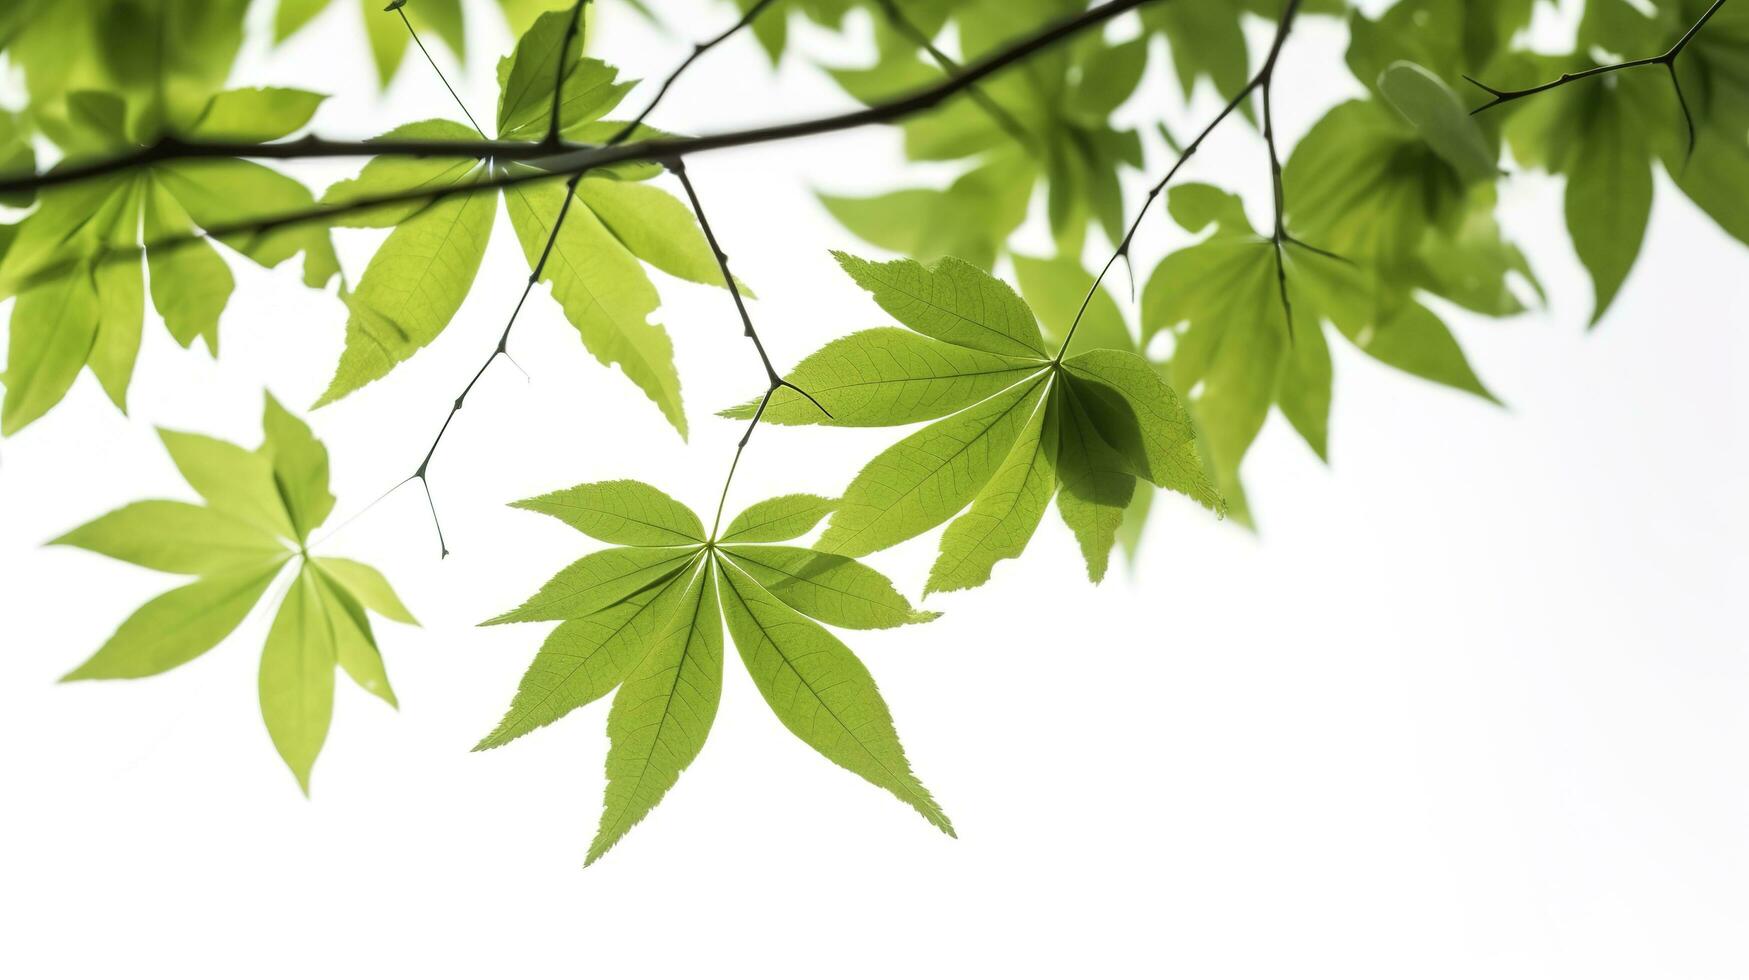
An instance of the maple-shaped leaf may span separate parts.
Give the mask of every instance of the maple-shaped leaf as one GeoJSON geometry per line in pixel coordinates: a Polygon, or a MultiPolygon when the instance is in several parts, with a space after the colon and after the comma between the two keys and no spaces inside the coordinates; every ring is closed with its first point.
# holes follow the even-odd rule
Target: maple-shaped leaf
{"type": "MultiPolygon", "coordinates": [[[[817,547],[855,557],[890,547],[950,520],[925,592],[965,589],[987,582],[996,561],[1019,556],[1060,486],[1067,495],[1059,510],[1083,546],[1092,578],[1099,579],[1137,480],[1181,492],[1218,511],[1223,504],[1204,474],[1190,417],[1176,394],[1135,351],[1126,334],[1121,349],[1086,346],[1052,354],[1032,310],[1007,284],[969,263],[946,257],[930,267],[911,260],[878,263],[835,252],[844,270],[905,327],[875,327],[832,341],[783,376],[807,395],[784,388],[773,393],[762,419],[779,424],[886,426],[935,420],[868,462],[844,492],[817,547]]],[[[731,418],[751,418],[758,403],[752,400],[722,413],[731,418]]]]}
{"type": "MultiPolygon", "coordinates": [[[[17,226],[16,237],[0,262],[0,298],[14,295],[0,432],[11,435],[48,411],[64,397],[82,368],[89,367],[115,405],[124,411],[141,338],[147,292],[170,334],[185,348],[199,338],[217,355],[219,318],[235,282],[214,240],[269,268],[303,251],[305,284],[321,287],[339,271],[326,228],[299,226],[261,234],[190,237],[195,230],[313,207],[312,193],[294,179],[248,160],[193,159],[144,165],[124,173],[51,187],[38,194],[38,207],[17,226]]],[[[192,139],[268,141],[304,128],[324,97],[293,88],[252,88],[216,92],[170,121],[192,139]]],[[[138,106],[111,92],[77,91],[67,97],[68,117],[60,121],[45,120],[58,144],[77,156],[118,153],[154,135],[140,130],[138,106]]]]}
{"type": "Polygon", "coordinates": [[[515,506],[548,514],[613,547],[586,556],[561,571],[526,603],[488,623],[559,621],[522,679],[507,714],[476,749],[497,748],[617,689],[608,718],[607,790],[604,811],[585,863],[593,863],[656,805],[702,748],[721,696],[724,620],[753,681],[785,727],[830,760],[897,796],[951,836],[951,823],[910,768],[887,707],[866,668],[823,624],[849,629],[884,628],[927,621],[935,615],[915,609],[881,573],[850,558],[777,542],[804,535],[832,508],[832,500],[794,494],[754,504],[718,534],[708,533],[693,511],[646,483],[625,480],[581,485],[520,502],[515,506]]]}
{"type": "MultiPolygon", "coordinates": [[[[674,196],[639,181],[660,171],[649,164],[628,164],[589,173],[569,192],[564,175],[506,187],[503,198],[512,227],[532,269],[546,256],[541,276],[587,347],[603,364],[616,365],[651,398],[684,437],[687,428],[670,338],[662,326],[650,320],[661,301],[645,265],[693,282],[722,286],[721,271],[690,210],[674,196]],[[556,239],[551,232],[569,193],[573,195],[556,239]]],[[[436,338],[452,320],[477,275],[497,214],[496,193],[453,193],[435,201],[371,209],[342,219],[352,226],[393,227],[349,295],[345,350],[318,407],[380,378],[436,338]]],[[[615,68],[582,54],[582,36],[565,43],[570,11],[542,14],[499,66],[498,136],[507,140],[540,140],[548,129],[562,47],[568,64],[560,92],[562,135],[571,140],[602,143],[622,126],[603,119],[635,84],[619,80],[615,68]]],[[[335,184],[323,197],[328,204],[419,188],[461,187],[505,172],[530,173],[526,165],[501,166],[471,160],[383,157],[368,163],[358,177],[335,184]]],[[[381,140],[466,140],[483,138],[469,127],[445,119],[406,124],[381,136],[381,140]]]]}
{"type": "Polygon", "coordinates": [[[311,770],[329,729],[336,666],[390,705],[396,704],[366,610],[402,623],[416,622],[378,570],[353,560],[308,554],[309,535],[327,519],[336,501],[330,492],[328,452],[307,426],[268,395],[263,421],[264,442],[254,451],[207,436],[160,429],[160,436],[177,467],[204,503],[151,499],[128,504],[50,542],[78,547],[156,570],[196,578],[151,600],[126,619],[96,653],[64,677],[66,681],[146,677],[170,670],[212,649],[236,629],[268,589],[289,570],[289,583],[262,650],[258,694],[269,736],[307,795],[311,770]]]}

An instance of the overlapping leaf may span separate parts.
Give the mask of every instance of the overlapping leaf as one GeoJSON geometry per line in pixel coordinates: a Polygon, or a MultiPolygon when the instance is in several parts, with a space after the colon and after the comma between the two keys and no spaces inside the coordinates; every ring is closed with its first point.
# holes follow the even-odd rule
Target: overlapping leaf
{"type": "Polygon", "coordinates": [[[64,680],[139,678],[168,671],[207,652],[235,631],[273,583],[291,568],[284,598],[267,634],[259,673],[259,696],[264,720],[275,747],[307,794],[311,771],[329,729],[336,666],[390,705],[396,704],[366,610],[405,624],[415,621],[383,576],[371,567],[348,559],[310,556],[309,536],[332,512],[327,452],[307,426],[268,396],[263,422],[264,442],[254,451],[206,436],[160,429],[165,448],[204,503],[150,500],[129,504],[54,540],[166,573],[195,576],[193,581],[154,598],[128,617],[97,652],[67,675],[64,680]]]}
{"type": "MultiPolygon", "coordinates": [[[[910,260],[878,263],[839,253],[844,270],[906,328],[878,328],[851,334],[810,355],[784,377],[832,412],[828,419],[809,398],[785,388],[773,394],[763,418],[779,424],[894,425],[936,420],[886,450],[865,466],[842,496],[818,548],[854,557],[882,550],[950,521],[925,591],[959,590],[983,584],[998,561],[1019,555],[1061,487],[1060,513],[1082,544],[1092,578],[1100,579],[1138,480],[1183,493],[1217,510],[1222,503],[1204,475],[1189,417],[1173,390],[1136,353],[1126,334],[1117,349],[1096,347],[1103,328],[1092,325],[1085,344],[1053,356],[1028,305],[1006,284],[964,261],[948,258],[928,267],[910,260]]],[[[750,418],[758,402],[749,402],[723,413],[733,418],[750,418]]]]}
{"type": "MultiPolygon", "coordinates": [[[[83,367],[89,367],[116,406],[124,410],[141,337],[148,279],[152,304],[177,342],[187,348],[199,337],[217,354],[219,318],[233,288],[232,275],[211,239],[192,237],[192,231],[310,207],[314,198],[299,182],[250,160],[194,160],[158,163],[116,175],[45,189],[0,260],[0,297],[18,296],[12,314],[0,431],[11,435],[59,403],[83,367]]],[[[233,89],[211,94],[176,125],[196,137],[257,141],[276,139],[304,127],[323,97],[297,89],[233,89]]],[[[67,119],[49,122],[60,146],[81,154],[113,153],[128,146],[141,123],[142,104],[107,92],[79,91],[67,96],[67,119]]],[[[272,267],[302,251],[306,285],[323,286],[339,269],[326,230],[306,226],[257,235],[226,236],[218,241],[264,266],[272,267]]]]}
{"type": "Polygon", "coordinates": [[[516,505],[553,516],[614,548],[591,553],[560,572],[524,605],[489,622],[559,621],[520,683],[509,710],[477,749],[496,748],[618,689],[608,718],[607,788],[604,810],[586,862],[594,862],[657,804],[702,749],[722,692],[723,620],[753,680],[782,724],[828,759],[895,795],[951,836],[949,820],[911,771],[885,703],[863,664],[821,623],[848,629],[884,628],[928,621],[934,615],[916,610],[880,573],[847,557],[777,543],[806,533],[831,509],[832,501],[807,495],[779,497],[749,507],[714,538],[691,510],[647,484],[626,480],[575,486],[516,505]]]}
{"type": "MultiPolygon", "coordinates": [[[[1093,34],[1034,55],[1023,67],[981,82],[976,96],[952,99],[941,109],[904,122],[906,155],[920,161],[966,160],[973,166],[944,190],[910,188],[867,199],[825,195],[822,201],[847,228],[869,242],[931,260],[950,253],[988,268],[1022,219],[1034,185],[1046,181],[1048,219],[1061,251],[1076,252],[1090,222],[1097,223],[1114,242],[1121,236],[1124,217],[1119,172],[1142,164],[1140,141],[1135,131],[1114,129],[1108,117],[1137,88],[1147,59],[1147,38],[1112,44],[1093,34]]],[[[962,50],[970,60],[995,51],[1043,24],[1073,14],[1077,5],[1063,0],[969,0],[952,8],[962,50]]],[[[833,75],[848,92],[864,102],[874,102],[939,81],[943,71],[910,44],[885,46],[872,68],[834,70],[833,75]]]]}
{"type": "MultiPolygon", "coordinates": [[[[582,178],[541,274],[586,346],[603,364],[616,365],[651,398],[684,436],[686,423],[669,336],[651,318],[660,301],[644,265],[690,281],[721,285],[721,273],[687,206],[664,191],[635,181],[656,172],[649,166],[632,164],[582,178]]],[[[453,191],[505,170],[479,161],[379,157],[353,179],[332,186],[323,200],[336,203],[414,188],[453,189],[430,203],[367,210],[348,217],[347,224],[393,228],[350,295],[345,350],[320,404],[328,403],[380,378],[431,341],[448,325],[468,292],[485,251],[497,213],[496,195],[453,191]]],[[[498,134],[504,140],[537,140],[546,136],[569,11],[542,14],[499,67],[498,134]]],[[[565,50],[568,65],[559,95],[562,135],[575,140],[604,140],[620,126],[603,120],[630,88],[605,62],[581,56],[582,39],[574,38],[565,50]]],[[[568,192],[563,178],[512,185],[503,195],[510,222],[532,268],[539,263],[568,192]]],[[[456,122],[432,120],[404,125],[380,137],[384,140],[469,140],[480,135],[456,122]]]]}
{"type": "Polygon", "coordinates": [[[1169,212],[1187,231],[1210,233],[1202,241],[1166,256],[1143,290],[1141,322],[1144,348],[1157,349],[1156,336],[1169,331],[1171,353],[1160,369],[1174,387],[1188,393],[1210,474],[1241,520],[1250,520],[1238,474],[1239,463],[1275,405],[1321,457],[1326,455],[1332,371],[1322,327],[1327,322],[1374,358],[1423,377],[1491,399],[1441,319],[1405,291],[1393,290],[1366,268],[1288,241],[1282,255],[1293,317],[1291,326],[1281,300],[1275,249],[1250,225],[1239,198],[1208,185],[1185,184],[1170,191],[1169,212]]]}

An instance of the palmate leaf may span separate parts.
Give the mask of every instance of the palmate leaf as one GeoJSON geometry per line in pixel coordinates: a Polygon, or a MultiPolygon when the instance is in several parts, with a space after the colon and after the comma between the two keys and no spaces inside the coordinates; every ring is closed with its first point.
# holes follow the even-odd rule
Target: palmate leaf
{"type": "MultiPolygon", "coordinates": [[[[1058,509],[1083,546],[1090,576],[1100,580],[1138,479],[1180,492],[1218,510],[1223,504],[1204,473],[1190,419],[1178,397],[1140,356],[1113,309],[1095,308],[1069,350],[1053,356],[1031,308],[1008,285],[966,262],[948,258],[928,267],[911,260],[878,263],[839,253],[840,265],[904,326],[861,331],[827,344],[784,376],[827,408],[829,419],[807,397],[786,388],[773,393],[763,419],[779,424],[896,425],[935,420],[869,461],[840,498],[817,548],[846,556],[861,556],[902,542],[949,521],[926,592],[964,589],[984,583],[999,560],[1019,556],[1060,487],[1068,493],[1058,509]]],[[[730,418],[750,418],[758,403],[752,400],[722,413],[730,418]]],[[[1027,276],[1052,275],[1022,261],[1027,276]]]]}
{"type": "Polygon", "coordinates": [[[179,470],[204,503],[152,500],[129,504],[67,533],[54,541],[165,572],[197,578],[148,602],[129,617],[94,655],[65,676],[64,680],[135,678],[162,673],[207,652],[235,631],[277,578],[290,570],[286,593],[265,640],[259,678],[259,697],[269,736],[304,790],[329,728],[336,666],[390,705],[396,704],[365,609],[407,625],[416,622],[379,571],[351,560],[308,555],[308,537],[332,511],[326,450],[305,425],[268,396],[263,421],[264,441],[256,451],[205,436],[161,430],[161,438],[179,470]]]}
{"type": "MultiPolygon", "coordinates": [[[[719,267],[690,210],[670,193],[636,182],[660,171],[637,163],[589,173],[569,192],[563,177],[508,187],[503,197],[512,228],[532,270],[546,256],[541,276],[587,347],[605,365],[616,365],[651,398],[684,437],[687,429],[671,342],[663,326],[650,320],[661,300],[644,266],[693,282],[722,286],[719,267]],[[551,232],[568,193],[574,195],[556,239],[551,232]]],[[[348,301],[347,345],[319,407],[382,377],[436,338],[449,324],[470,290],[491,235],[497,212],[496,193],[452,193],[435,202],[374,208],[348,216],[347,225],[394,228],[373,256],[348,301]]],[[[570,10],[541,14],[499,67],[500,95],[497,119],[500,140],[538,140],[546,136],[570,10]]],[[[561,133],[569,139],[604,141],[621,127],[603,119],[631,88],[609,64],[581,56],[582,37],[565,48],[568,65],[559,94],[561,133]]],[[[370,161],[356,178],[334,184],[323,199],[336,204],[410,189],[463,187],[505,170],[476,161],[385,157],[370,161]]],[[[404,125],[380,136],[380,140],[470,140],[480,135],[455,121],[431,120],[404,125]]]]}
{"type": "Polygon", "coordinates": [[[607,788],[602,818],[585,863],[593,863],[653,808],[702,749],[721,694],[724,620],[756,685],[784,726],[830,760],[900,798],[949,835],[953,827],[911,770],[885,703],[864,666],[822,623],[849,629],[887,628],[935,618],[912,607],[883,575],[851,558],[776,542],[804,535],[824,517],[833,502],[809,495],[791,495],[754,504],[731,521],[722,537],[711,539],[694,512],[648,484],[625,480],[576,486],[516,504],[546,514],[616,547],[586,556],[555,576],[534,598],[490,623],[559,620],[521,681],[507,714],[476,749],[496,748],[617,690],[608,718],[607,788]]]}
{"type": "MultiPolygon", "coordinates": [[[[199,337],[217,354],[219,316],[234,286],[230,271],[210,240],[187,238],[192,230],[310,206],[314,199],[301,184],[266,167],[244,160],[196,160],[150,165],[128,173],[50,188],[39,196],[38,207],[18,225],[15,238],[0,260],[0,298],[16,295],[9,335],[5,401],[0,413],[0,432],[11,434],[43,415],[63,398],[81,368],[88,366],[114,404],[124,410],[141,338],[148,280],[151,302],[178,343],[187,348],[199,337]],[[142,267],[140,245],[181,240],[147,248],[142,267]]],[[[198,138],[271,140],[303,128],[324,97],[292,89],[236,89],[210,95],[190,115],[186,128],[198,138]]],[[[68,97],[70,112],[56,140],[89,153],[112,153],[130,145],[127,101],[112,93],[80,91],[68,97]]],[[[323,286],[339,269],[325,229],[298,228],[257,236],[227,236],[222,242],[268,268],[304,251],[306,284],[323,286]]]]}

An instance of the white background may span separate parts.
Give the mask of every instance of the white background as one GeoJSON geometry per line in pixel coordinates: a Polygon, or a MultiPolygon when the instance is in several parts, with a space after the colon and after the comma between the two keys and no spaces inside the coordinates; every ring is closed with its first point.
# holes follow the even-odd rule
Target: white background
{"type": "MultiPolygon", "coordinates": [[[[442,563],[416,486],[393,495],[322,545],[383,567],[426,627],[378,626],[400,712],[344,683],[309,802],[272,751],[255,706],[255,668],[269,607],[196,663],[139,683],[54,684],[169,577],[40,542],[130,499],[189,496],[152,434],[154,423],[256,443],[262,386],[296,407],[315,400],[339,352],[344,312],[335,295],[302,289],[291,264],[270,274],[245,264],[223,323],[223,366],[176,348],[151,316],[128,419],[85,377],[55,413],[0,448],[0,820],[0,973],[20,977],[169,976],[1001,976],[1726,978],[1749,976],[1749,661],[1745,661],[1744,373],[1749,257],[1662,180],[1642,259],[1608,320],[1587,334],[1590,291],[1561,228],[1559,182],[1525,177],[1504,184],[1502,213],[1550,288],[1549,308],[1505,323],[1452,319],[1503,409],[1390,372],[1333,339],[1338,381],[1328,468],[1273,418],[1246,464],[1260,538],[1175,500],[1157,509],[1138,567],[1094,588],[1054,510],[1028,550],[982,590],[931,599],[937,624],[847,637],[881,682],[915,765],[961,830],[950,841],[886,795],[820,759],[779,726],[733,657],[710,744],[657,811],[597,866],[579,870],[603,789],[605,702],[491,754],[466,751],[498,718],[545,627],[475,629],[592,545],[553,521],[503,507],[508,500],[588,480],[638,476],[709,513],[739,428],[709,413],[756,391],[761,374],[722,291],[660,280],[694,431],[685,445],[622,376],[595,364],[541,288],[511,341],[528,379],[501,362],[483,380],[433,464],[433,484],[455,554],[442,563]]],[[[871,131],[700,157],[690,167],[737,272],[761,292],[752,312],[780,365],[884,316],[829,260],[828,247],[862,248],[815,204],[810,191],[871,192],[897,183],[897,136],[871,131]]],[[[390,377],[311,417],[334,457],[337,525],[409,471],[514,301],[527,267],[502,223],[474,291],[444,337],[390,377]]],[[[353,4],[342,4],[277,53],[253,41],[233,79],[336,92],[315,121],[323,134],[358,137],[451,109],[417,52],[385,96],[375,96],[353,4]]],[[[845,97],[801,58],[773,78],[749,37],[711,53],[653,120],[678,131],[714,131],[845,107],[845,97]]],[[[790,490],[835,494],[893,432],[766,429],[756,435],[729,506],[790,490]]],[[[729,23],[726,4],[661,3],[679,36],[664,37],[609,3],[592,49],[635,75],[660,76],[699,38],[729,23]]],[[[1307,21],[1287,50],[1278,113],[1290,138],[1351,91],[1335,24],[1307,21]]],[[[1261,143],[1233,124],[1190,171],[1268,201],[1261,143]]],[[[1216,107],[1207,91],[1186,111],[1157,63],[1124,118],[1187,130],[1216,107]]],[[[476,15],[474,56],[457,86],[483,119],[495,99],[490,67],[510,39],[476,15]]],[[[934,552],[933,534],[873,559],[914,596],[934,552]]],[[[1158,216],[1143,235],[1143,270],[1176,241],[1158,216]]],[[[346,232],[342,256],[356,277],[377,236],[346,232]]],[[[797,42],[831,60],[861,49],[809,31],[797,42]]],[[[352,171],[344,162],[298,171],[318,186],[352,171]]],[[[1571,22],[1549,17],[1536,40],[1558,46],[1571,22]]]]}

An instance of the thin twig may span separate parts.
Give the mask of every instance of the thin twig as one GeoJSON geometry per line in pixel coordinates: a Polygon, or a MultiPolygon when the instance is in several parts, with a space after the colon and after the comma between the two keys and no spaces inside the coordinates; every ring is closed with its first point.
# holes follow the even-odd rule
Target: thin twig
{"type": "Polygon", "coordinates": [[[424,56],[428,63],[469,122],[482,138],[487,138],[485,132],[476,120],[437,64],[408,18],[404,9],[404,0],[400,0],[389,8],[399,15],[409,34],[424,56]]]}
{"type": "Polygon", "coordinates": [[[1274,216],[1271,239],[1280,301],[1283,310],[1288,338],[1292,341],[1294,333],[1293,310],[1288,288],[1284,246],[1290,239],[1285,230],[1285,193],[1283,185],[1283,171],[1274,134],[1272,108],[1272,85],[1275,67],[1292,25],[1300,0],[1290,0],[1284,7],[1270,51],[1260,72],[1263,114],[1263,137],[1267,147],[1271,173],[1274,216]]]}
{"type": "Polygon", "coordinates": [[[784,379],[776,370],[754,327],[738,285],[729,267],[726,253],[722,250],[683,162],[676,159],[669,167],[679,180],[699,222],[700,227],[715,258],[743,325],[743,334],[754,344],[767,378],[767,387],[748,426],[740,438],[720,499],[710,538],[714,540],[728,489],[741,455],[772,396],[780,389],[787,388],[798,393],[829,419],[832,415],[813,395],[784,379]]]}
{"type": "Polygon", "coordinates": [[[1687,154],[1691,157],[1695,149],[1696,137],[1695,123],[1676,71],[1676,60],[1702,28],[1728,0],[1714,0],[1703,14],[1662,54],[1562,74],[1556,79],[1526,89],[1508,90],[1495,89],[1468,75],[1462,77],[1491,96],[1490,101],[1472,110],[1471,116],[1503,104],[1525,98],[1587,79],[1619,71],[1655,65],[1664,65],[1676,95],[1687,129],[1687,154]]]}
{"type": "Polygon", "coordinates": [[[751,24],[764,11],[776,0],[758,0],[731,26],[706,41],[696,43],[687,57],[666,77],[649,103],[607,141],[606,146],[618,146],[638,129],[662,100],[681,75],[697,60],[705,54],[751,24]]]}
{"type": "MultiPolygon", "coordinates": [[[[1205,140],[1255,92],[1269,81],[1291,22],[1291,15],[1297,10],[1300,0],[1289,0],[1265,63],[1178,154],[1174,162],[1161,179],[1151,187],[1118,246],[1096,276],[1084,297],[1056,355],[1055,362],[1060,363],[1094,296],[1114,265],[1121,259],[1127,259],[1135,236],[1151,206],[1188,161],[1197,153],[1205,140]]],[[[1281,222],[1278,202],[1277,225],[1281,222]]],[[[1273,160],[1274,147],[1271,139],[1270,146],[1273,160]]]]}

